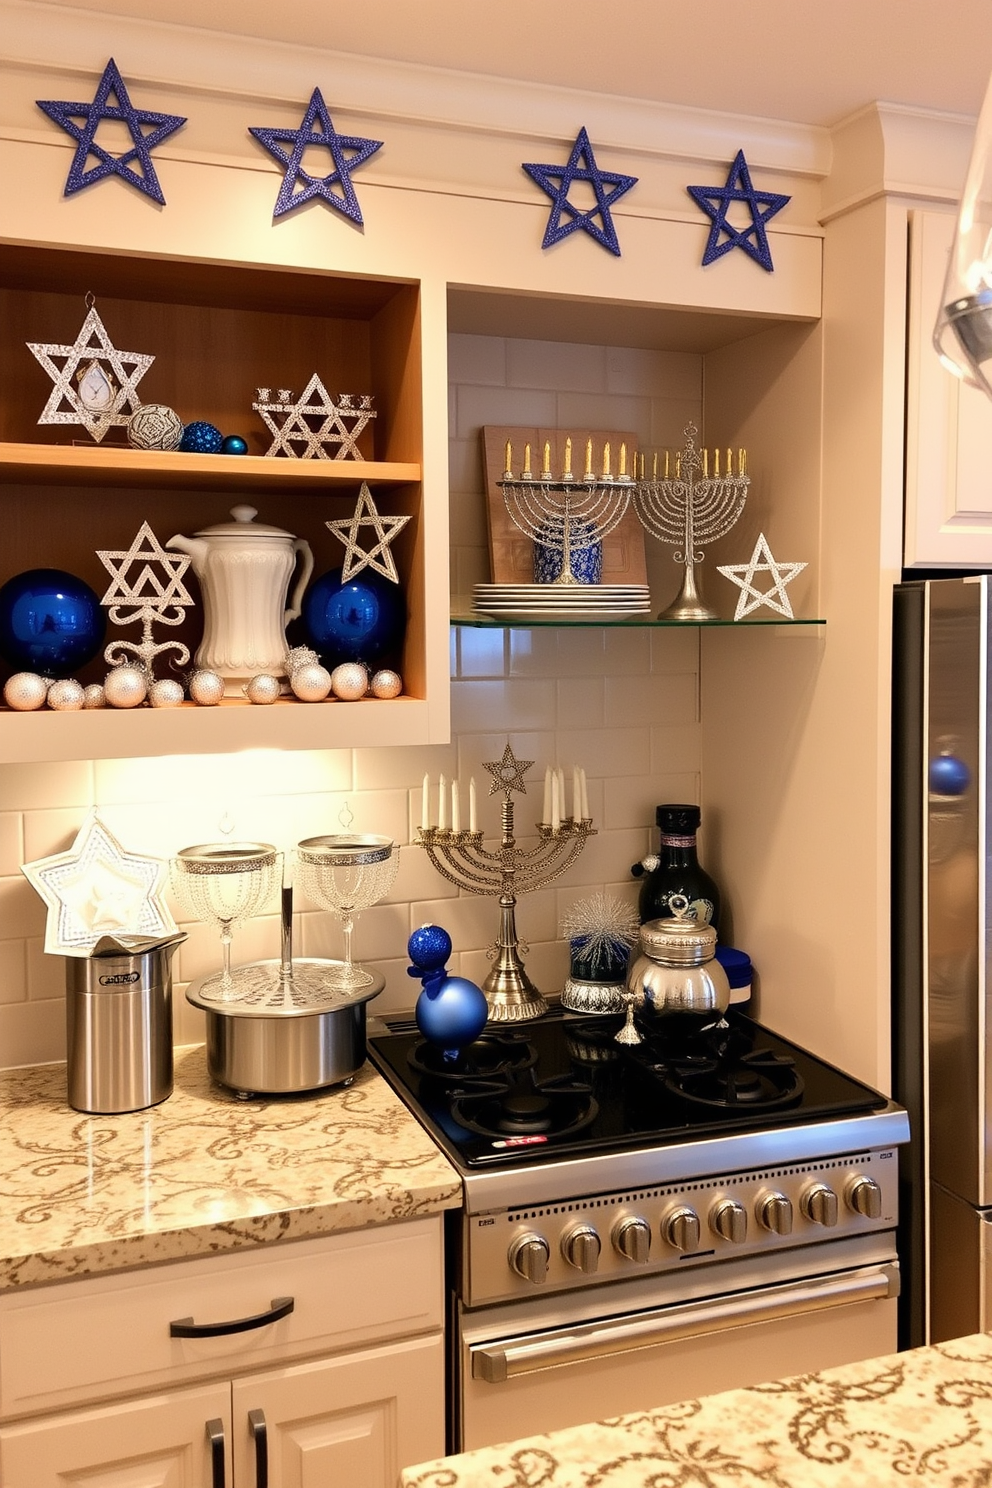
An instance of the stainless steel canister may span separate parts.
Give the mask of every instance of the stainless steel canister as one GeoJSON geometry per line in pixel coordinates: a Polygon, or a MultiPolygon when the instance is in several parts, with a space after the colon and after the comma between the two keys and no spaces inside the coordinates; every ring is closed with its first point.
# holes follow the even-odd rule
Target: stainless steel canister
{"type": "Polygon", "coordinates": [[[91,1114],[125,1113],[145,1109],[170,1097],[173,1087],[173,1050],[171,958],[183,935],[141,952],[66,958],[68,1103],[76,1110],[91,1114]]]}

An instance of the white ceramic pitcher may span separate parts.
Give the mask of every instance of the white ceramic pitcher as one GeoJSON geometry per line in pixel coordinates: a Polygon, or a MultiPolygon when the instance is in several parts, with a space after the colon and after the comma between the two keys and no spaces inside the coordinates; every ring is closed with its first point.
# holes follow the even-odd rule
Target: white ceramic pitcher
{"type": "Polygon", "coordinates": [[[236,695],[245,680],[261,673],[285,676],[286,624],[299,616],[303,593],[315,564],[309,543],[277,527],[256,523],[257,510],[247,504],[231,508],[232,521],[205,528],[191,537],[174,535],[165,546],[189,554],[203,594],[204,636],[195,654],[196,665],[218,673],[225,679],[227,694],[236,695]],[[287,595],[291,578],[301,556],[302,564],[287,609],[287,595]]]}

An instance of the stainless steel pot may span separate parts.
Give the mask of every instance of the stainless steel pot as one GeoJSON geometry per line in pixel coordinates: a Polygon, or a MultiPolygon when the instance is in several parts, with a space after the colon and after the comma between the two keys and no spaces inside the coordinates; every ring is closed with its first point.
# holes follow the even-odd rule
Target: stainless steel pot
{"type": "Polygon", "coordinates": [[[672,895],[670,902],[674,916],[646,922],[640,929],[640,954],[631,967],[627,982],[628,990],[640,996],[646,1010],[659,1015],[720,1015],[729,1007],[731,993],[725,970],[715,958],[716,934],[711,926],[688,917],[688,902],[683,895],[672,895]]]}

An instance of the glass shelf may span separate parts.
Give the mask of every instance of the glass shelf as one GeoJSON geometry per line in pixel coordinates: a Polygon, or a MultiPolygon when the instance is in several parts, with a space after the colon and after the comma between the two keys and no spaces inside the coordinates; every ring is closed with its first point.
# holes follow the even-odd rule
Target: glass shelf
{"type": "Polygon", "coordinates": [[[451,625],[455,627],[494,629],[572,628],[746,628],[760,626],[822,626],[827,622],[820,618],[809,619],[803,618],[788,619],[784,617],[748,618],[736,621],[731,618],[721,618],[693,622],[657,619],[649,616],[614,619],[601,618],[512,620],[506,617],[498,618],[472,614],[451,615],[451,625]]]}

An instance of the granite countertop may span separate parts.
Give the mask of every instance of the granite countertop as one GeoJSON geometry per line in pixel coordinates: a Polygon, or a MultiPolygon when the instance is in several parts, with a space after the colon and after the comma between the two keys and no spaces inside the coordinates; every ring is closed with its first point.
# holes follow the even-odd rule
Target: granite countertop
{"type": "Polygon", "coordinates": [[[174,1095],[155,1108],[127,1115],[86,1116],[68,1107],[64,1064],[0,1072],[0,1291],[111,1270],[423,1216],[457,1206],[462,1195],[459,1177],[380,1075],[366,1063],[350,1086],[314,1095],[243,1101],[209,1081],[203,1046],[177,1050],[174,1095]]]}
{"type": "Polygon", "coordinates": [[[992,1481],[992,1336],[980,1334],[899,1354],[721,1394],[464,1454],[407,1469],[401,1476],[402,1488],[680,1488],[873,1488],[931,1484],[943,1488],[986,1488],[992,1481]]]}

